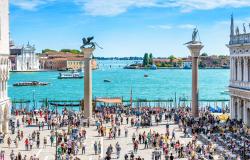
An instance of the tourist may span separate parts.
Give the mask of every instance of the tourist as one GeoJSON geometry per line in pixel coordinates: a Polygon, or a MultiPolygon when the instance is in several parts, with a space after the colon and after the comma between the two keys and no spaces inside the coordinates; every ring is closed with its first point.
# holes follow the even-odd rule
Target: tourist
{"type": "Polygon", "coordinates": [[[10,148],[11,142],[11,138],[9,136],[7,140],[8,148],[10,148]]]}
{"type": "Polygon", "coordinates": [[[45,135],[44,140],[44,148],[46,148],[47,143],[47,139],[45,135]]]}
{"type": "Polygon", "coordinates": [[[54,138],[51,134],[50,138],[51,148],[54,142],[54,138]]]}
{"type": "Polygon", "coordinates": [[[101,142],[99,140],[98,147],[98,154],[101,154],[102,147],[101,146],[101,142]]]}
{"type": "Polygon", "coordinates": [[[121,148],[118,142],[116,144],[116,149],[117,159],[119,159],[121,150],[121,148]]]}
{"type": "Polygon", "coordinates": [[[125,153],[124,158],[126,160],[128,160],[128,155],[126,154],[125,153]]]}
{"type": "Polygon", "coordinates": [[[128,137],[128,128],[126,126],[124,130],[125,130],[125,137],[128,137]]]}
{"type": "Polygon", "coordinates": [[[33,142],[33,140],[31,138],[29,142],[30,150],[32,150],[33,142]]]}
{"type": "Polygon", "coordinates": [[[27,137],[25,140],[25,145],[27,152],[29,149],[29,141],[27,137]]]}
{"type": "Polygon", "coordinates": [[[20,152],[19,151],[17,158],[17,160],[22,160],[22,156],[20,152]]]}
{"type": "Polygon", "coordinates": [[[81,144],[82,154],[85,154],[86,150],[86,145],[84,141],[82,144],[81,142],[82,146],[81,144]]]}
{"type": "MultiPolygon", "coordinates": [[[[1,150],[0,153],[0,160],[5,160],[5,151],[1,150]]],[[[13,150],[12,149],[12,151],[13,151],[13,150]]]]}
{"type": "Polygon", "coordinates": [[[95,141],[94,145],[94,149],[95,155],[97,155],[98,149],[97,142],[95,141]]]}
{"type": "Polygon", "coordinates": [[[19,141],[17,136],[14,141],[16,148],[18,148],[18,143],[19,141]]]}
{"type": "MultiPolygon", "coordinates": [[[[13,160],[15,159],[15,155],[13,149],[10,154],[10,159],[13,160]]],[[[0,157],[0,160],[4,160],[5,159],[1,159],[0,157]]]]}

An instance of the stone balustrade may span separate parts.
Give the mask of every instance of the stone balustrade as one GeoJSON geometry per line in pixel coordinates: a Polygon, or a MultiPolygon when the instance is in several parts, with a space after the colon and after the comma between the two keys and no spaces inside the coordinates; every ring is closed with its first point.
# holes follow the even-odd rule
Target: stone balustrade
{"type": "Polygon", "coordinates": [[[250,90],[250,82],[235,81],[230,81],[230,86],[232,87],[239,88],[243,89],[250,90]]]}
{"type": "Polygon", "coordinates": [[[246,33],[248,34],[243,34],[235,35],[231,36],[230,39],[229,45],[239,44],[250,43],[250,33],[246,33]]]}

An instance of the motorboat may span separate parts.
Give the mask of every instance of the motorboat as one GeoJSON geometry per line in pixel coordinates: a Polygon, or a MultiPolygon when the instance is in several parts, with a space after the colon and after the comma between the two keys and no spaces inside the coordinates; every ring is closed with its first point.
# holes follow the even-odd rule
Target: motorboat
{"type": "Polygon", "coordinates": [[[15,86],[44,86],[50,84],[46,82],[31,81],[26,81],[28,82],[19,82],[12,85],[15,86]]]}

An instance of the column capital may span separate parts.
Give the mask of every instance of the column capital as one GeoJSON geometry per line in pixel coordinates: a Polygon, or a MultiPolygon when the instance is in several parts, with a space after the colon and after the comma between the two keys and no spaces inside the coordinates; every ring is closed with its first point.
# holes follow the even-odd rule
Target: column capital
{"type": "Polygon", "coordinates": [[[92,59],[93,51],[96,49],[92,48],[81,48],[84,55],[84,59],[92,59]]]}
{"type": "Polygon", "coordinates": [[[203,47],[202,43],[193,43],[195,44],[192,43],[190,44],[188,44],[187,47],[190,51],[191,52],[191,56],[194,57],[199,57],[200,56],[200,52],[201,50],[204,46],[203,47]]]}

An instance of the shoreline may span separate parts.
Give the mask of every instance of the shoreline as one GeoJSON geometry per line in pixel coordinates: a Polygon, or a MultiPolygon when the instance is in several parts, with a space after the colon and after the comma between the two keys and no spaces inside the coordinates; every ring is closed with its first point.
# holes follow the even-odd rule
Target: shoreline
{"type": "MultiPolygon", "coordinates": [[[[192,70],[192,68],[186,68],[172,67],[159,67],[156,69],[172,69],[187,70],[192,70]]],[[[146,68],[124,68],[122,69],[136,70],[152,70],[154,69],[146,68]]],[[[228,69],[228,70],[231,68],[221,68],[223,67],[219,68],[215,67],[216,68],[198,68],[201,69],[228,69]]]]}

